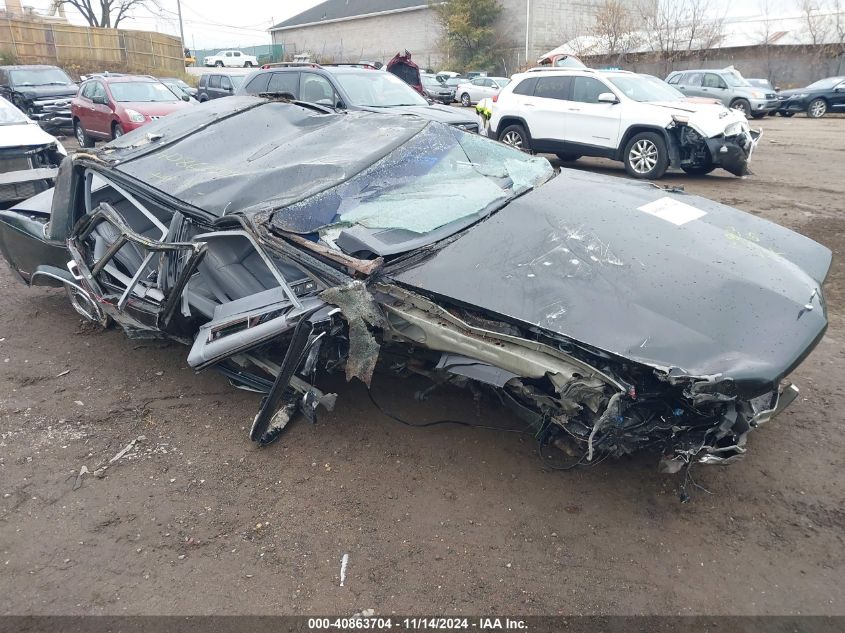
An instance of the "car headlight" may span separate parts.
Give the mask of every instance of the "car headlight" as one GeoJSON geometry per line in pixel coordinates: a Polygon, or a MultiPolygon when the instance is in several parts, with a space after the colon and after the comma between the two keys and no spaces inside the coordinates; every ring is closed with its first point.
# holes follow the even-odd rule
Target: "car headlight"
{"type": "Polygon", "coordinates": [[[129,118],[129,120],[133,122],[140,123],[145,121],[145,115],[135,110],[131,109],[126,109],[126,113],[129,118]]]}
{"type": "Polygon", "coordinates": [[[798,93],[800,94],[793,95],[793,97],[798,98],[804,98],[808,96],[808,93],[798,93]]]}
{"type": "Polygon", "coordinates": [[[743,127],[741,122],[737,121],[728,125],[725,129],[724,136],[733,136],[739,134],[743,131],[743,127]]]}
{"type": "Polygon", "coordinates": [[[752,98],[759,99],[765,98],[765,93],[757,91],[752,91],[751,94],[752,98]]]}

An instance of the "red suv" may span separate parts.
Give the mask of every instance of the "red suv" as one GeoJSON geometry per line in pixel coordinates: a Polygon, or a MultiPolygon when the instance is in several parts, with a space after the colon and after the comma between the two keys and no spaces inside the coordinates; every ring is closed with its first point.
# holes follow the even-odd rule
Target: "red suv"
{"type": "Polygon", "coordinates": [[[104,75],[90,78],[82,84],[77,95],[71,102],[71,109],[75,136],[81,147],[93,147],[96,140],[110,140],[178,110],[195,106],[187,99],[177,95],[163,83],[152,77],[125,75],[104,75]]]}

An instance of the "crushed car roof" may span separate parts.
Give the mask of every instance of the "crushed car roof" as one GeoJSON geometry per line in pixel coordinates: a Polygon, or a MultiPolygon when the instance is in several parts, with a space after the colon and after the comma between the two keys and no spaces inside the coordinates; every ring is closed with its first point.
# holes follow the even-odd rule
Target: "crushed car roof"
{"type": "Polygon", "coordinates": [[[139,142],[137,135],[114,141],[95,154],[124,173],[192,206],[216,216],[235,213],[278,209],[343,182],[379,160],[425,128],[429,122],[415,117],[360,112],[330,113],[292,103],[245,96],[217,100],[172,115],[144,127],[145,134],[139,142]]]}

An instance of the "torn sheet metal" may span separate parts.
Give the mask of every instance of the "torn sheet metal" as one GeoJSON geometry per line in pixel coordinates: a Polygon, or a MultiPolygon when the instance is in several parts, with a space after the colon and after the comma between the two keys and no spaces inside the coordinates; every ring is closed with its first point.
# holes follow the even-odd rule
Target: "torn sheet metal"
{"type": "Polygon", "coordinates": [[[349,326],[349,354],[346,364],[346,376],[347,380],[357,377],[369,387],[379,354],[380,346],[371,332],[368,326],[383,328],[385,324],[384,316],[363,282],[353,281],[346,285],[327,289],[320,294],[320,298],[327,303],[339,307],[349,326]]]}

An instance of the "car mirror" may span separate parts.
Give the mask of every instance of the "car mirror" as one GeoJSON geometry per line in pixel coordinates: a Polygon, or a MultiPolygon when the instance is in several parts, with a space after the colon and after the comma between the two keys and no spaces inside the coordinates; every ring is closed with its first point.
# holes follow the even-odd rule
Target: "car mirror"
{"type": "Polygon", "coordinates": [[[845,86],[840,86],[836,88],[835,87],[835,92],[839,93],[844,92],[845,92],[845,86]]]}
{"type": "Polygon", "coordinates": [[[188,94],[183,94],[181,98],[183,101],[188,102],[190,101],[190,96],[186,95],[188,94]]]}
{"type": "Polygon", "coordinates": [[[336,109],[345,109],[345,105],[342,100],[338,100],[335,105],[336,109]]]}
{"type": "Polygon", "coordinates": [[[105,105],[107,105],[107,101],[105,97],[105,96],[98,95],[92,97],[92,102],[96,104],[105,105]]]}
{"type": "Polygon", "coordinates": [[[616,95],[610,92],[605,92],[607,93],[602,93],[598,95],[597,101],[600,103],[604,103],[615,104],[620,102],[616,95]]]}

